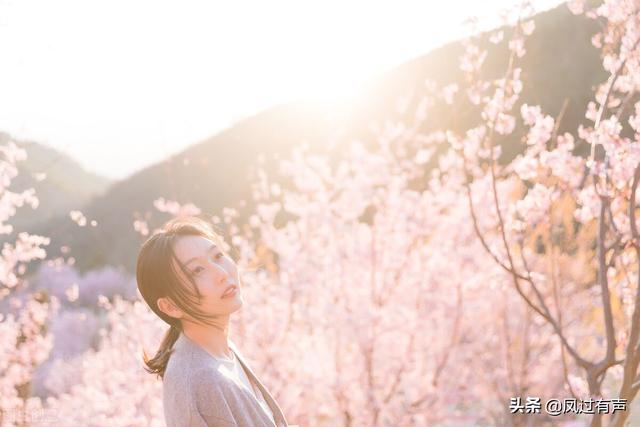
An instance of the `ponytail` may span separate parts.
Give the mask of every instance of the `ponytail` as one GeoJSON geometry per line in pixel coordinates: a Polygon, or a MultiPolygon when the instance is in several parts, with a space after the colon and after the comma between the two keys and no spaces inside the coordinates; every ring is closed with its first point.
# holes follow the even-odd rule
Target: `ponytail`
{"type": "Polygon", "coordinates": [[[150,360],[143,348],[143,360],[146,366],[145,369],[148,373],[156,374],[161,378],[163,378],[170,356],[173,351],[173,347],[181,332],[181,327],[174,324],[172,324],[166,333],[161,344],[154,357],[150,360]]]}

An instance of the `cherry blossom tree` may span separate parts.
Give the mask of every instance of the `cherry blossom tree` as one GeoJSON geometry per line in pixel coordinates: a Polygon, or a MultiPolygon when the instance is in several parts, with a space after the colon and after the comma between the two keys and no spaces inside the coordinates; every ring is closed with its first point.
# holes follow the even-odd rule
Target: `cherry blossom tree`
{"type": "MultiPolygon", "coordinates": [[[[639,72],[638,4],[630,1],[607,1],[587,11],[583,1],[572,1],[568,5],[572,12],[603,22],[602,30],[591,39],[595,46],[602,49],[603,66],[611,76],[597,88],[594,102],[589,103],[585,116],[594,125],[578,127],[577,135],[557,133],[559,119],[544,114],[538,106],[521,105],[519,113],[528,131],[524,138],[525,152],[507,165],[500,164],[500,147],[495,144],[496,136],[511,135],[517,118],[513,111],[522,88],[517,60],[526,53],[524,39],[533,29],[532,21],[519,20],[509,46],[511,56],[504,77],[491,81],[483,81],[478,75],[486,53],[469,41],[460,66],[467,73],[467,99],[481,107],[480,123],[465,134],[447,133],[451,148],[458,154],[457,167],[464,172],[467,198],[476,234],[495,264],[510,275],[513,288],[532,311],[557,337],[567,389],[575,396],[582,380],[589,397],[626,399],[629,405],[640,388],[640,377],[636,371],[640,362],[640,288],[637,283],[640,252],[636,222],[636,193],[640,175],[638,120],[640,105],[635,96],[639,72]],[[586,159],[573,153],[577,144],[588,144],[591,154],[586,159]],[[608,376],[619,379],[621,384],[618,391],[602,386],[608,376]],[[582,264],[583,274],[566,266],[571,260],[582,264]],[[506,192],[499,186],[511,183],[513,190],[506,192]],[[592,257],[585,248],[592,245],[595,249],[592,257]],[[477,192],[476,185],[484,185],[485,191],[477,192]],[[568,221],[567,208],[573,215],[568,221]]],[[[622,426],[629,415],[629,410],[615,412],[609,419],[611,425],[622,426]]],[[[595,412],[590,425],[602,426],[603,414],[595,412]]]]}
{"type": "MultiPolygon", "coordinates": [[[[26,425],[49,417],[44,411],[40,400],[30,396],[30,381],[35,368],[48,357],[52,345],[51,336],[46,330],[45,325],[49,316],[56,310],[57,302],[55,298],[49,299],[46,294],[20,292],[28,286],[22,277],[29,261],[45,258],[46,254],[42,246],[50,243],[46,237],[19,232],[14,244],[4,243],[0,257],[0,303],[3,308],[0,314],[0,394],[0,423],[3,427],[26,425]]],[[[13,228],[8,222],[16,213],[17,209],[28,203],[34,210],[38,205],[38,200],[32,188],[19,193],[14,192],[9,189],[12,179],[17,176],[17,163],[26,158],[26,152],[10,140],[7,144],[0,146],[0,233],[7,235],[13,233],[13,228]]]]}
{"type": "MultiPolygon", "coordinates": [[[[607,23],[592,41],[603,50],[603,64],[612,77],[599,88],[585,115],[594,125],[577,129],[577,134],[558,133],[559,117],[546,116],[540,107],[517,103],[523,88],[517,61],[526,54],[526,37],[536,29],[531,20],[519,18],[510,37],[499,31],[489,36],[492,43],[506,42],[511,57],[502,79],[484,80],[479,75],[487,54],[469,38],[459,67],[465,72],[465,83],[432,87],[413,115],[414,122],[381,124],[369,141],[343,141],[346,148],[337,160],[303,145],[280,163],[280,176],[268,176],[260,169],[254,186],[255,212],[243,222],[231,206],[209,219],[220,228],[242,272],[244,306],[232,318],[232,337],[281,405],[290,423],[302,426],[407,426],[444,425],[453,421],[466,424],[524,425],[545,419],[543,415],[509,413],[510,396],[635,398],[640,385],[637,375],[640,313],[637,267],[640,253],[635,216],[640,157],[636,139],[623,136],[625,122],[637,133],[640,102],[631,109],[638,74],[636,5],[627,1],[606,1],[592,11],[572,0],[570,10],[607,23]],[[469,129],[421,131],[436,102],[457,107],[462,100],[480,108],[478,123],[469,129]],[[496,137],[513,135],[518,119],[526,126],[522,154],[505,164],[496,137]],[[573,154],[579,143],[591,146],[588,159],[573,154]]],[[[46,360],[52,344],[44,328],[49,307],[43,299],[31,298],[0,321],[0,378],[2,426],[36,424],[29,414],[50,414],[71,425],[163,425],[161,382],[142,368],[141,351],[157,346],[166,327],[141,301],[97,297],[108,321],[97,347],[52,362],[45,386],[53,393],[43,402],[28,393],[34,366],[46,360]]],[[[5,246],[0,269],[3,298],[19,286],[21,265],[43,255],[44,239],[22,234],[15,246],[5,246]]],[[[0,220],[11,217],[13,207],[34,196],[16,196],[5,190],[16,170],[4,168],[0,220]]],[[[160,198],[153,203],[157,211],[174,216],[203,215],[198,206],[160,198]]],[[[591,425],[623,425],[630,413],[618,410],[613,417],[591,416],[591,425]]],[[[134,218],[133,227],[144,240],[152,231],[147,216],[134,218]]],[[[91,223],[79,210],[69,214],[82,228],[91,223]]],[[[18,155],[14,147],[3,152],[9,165],[18,155]]],[[[561,419],[568,422],[578,418],[566,413],[561,419]]],[[[67,297],[77,299],[73,288],[67,297]]]]}
{"type": "MultiPolygon", "coordinates": [[[[288,189],[260,174],[254,197],[262,201],[243,232],[232,237],[245,275],[247,304],[237,319],[237,329],[249,353],[261,356],[256,360],[295,421],[302,425],[435,425],[457,419],[468,423],[509,422],[515,417],[506,412],[509,397],[528,389],[542,395],[562,393],[563,377],[554,369],[561,355],[551,346],[552,332],[544,330],[507,290],[510,277],[483,250],[467,210],[464,175],[455,169],[458,158],[453,150],[439,158],[437,167],[427,173],[423,165],[433,156],[434,145],[446,142],[443,133],[421,135],[417,126],[395,125],[384,126],[372,150],[355,140],[334,168],[327,156],[309,153],[304,147],[294,151],[292,158],[281,163],[281,171],[294,186],[288,189]],[[280,213],[295,219],[276,225],[280,213]],[[288,365],[280,361],[293,358],[299,363],[288,365]],[[321,406],[303,404],[299,402],[322,401],[321,406]],[[314,367],[301,374],[300,366],[314,367]],[[531,329],[531,333],[520,336],[523,329],[531,329]]],[[[488,180],[473,182],[476,194],[488,194],[488,180]]],[[[510,191],[513,182],[500,183],[501,194],[510,191]]]]}
{"type": "MultiPolygon", "coordinates": [[[[441,133],[422,139],[415,129],[388,126],[376,139],[378,146],[370,150],[356,140],[335,168],[326,155],[313,154],[303,147],[294,151],[282,164],[281,173],[294,184],[289,189],[262,173],[253,193],[258,206],[246,225],[238,222],[236,209],[226,208],[221,217],[210,218],[227,239],[243,274],[245,306],[232,319],[233,336],[284,408],[290,422],[301,425],[402,425],[435,425],[456,419],[466,423],[505,419],[505,396],[513,395],[526,381],[526,370],[518,372],[503,360],[517,358],[505,343],[524,327],[535,328],[524,309],[512,310],[517,300],[504,294],[509,277],[484,254],[466,212],[466,200],[460,198],[464,181],[461,175],[444,176],[439,170],[450,170],[457,157],[452,153],[439,158],[439,167],[426,177],[424,166],[434,152],[430,144],[445,142],[441,133]],[[281,211],[294,218],[283,225],[276,220],[281,211]],[[511,323],[496,321],[496,305],[511,323]],[[424,190],[411,189],[416,181],[429,183],[424,190]]],[[[47,399],[47,406],[73,423],[130,424],[145,420],[161,424],[160,381],[143,371],[140,358],[142,348],[156,346],[165,327],[143,304],[119,300],[104,305],[110,319],[99,348],[65,361],[55,362],[46,386],[60,393],[47,399]],[[73,408],[83,401],[82,411],[73,408]]],[[[548,350],[548,336],[533,333],[523,344],[538,356],[534,362],[542,380],[537,385],[542,391],[563,386],[552,367],[558,355],[548,350]]],[[[154,204],[160,212],[176,215],[200,213],[197,208],[172,201],[154,204]]],[[[149,235],[149,225],[137,223],[141,236],[149,235]]]]}

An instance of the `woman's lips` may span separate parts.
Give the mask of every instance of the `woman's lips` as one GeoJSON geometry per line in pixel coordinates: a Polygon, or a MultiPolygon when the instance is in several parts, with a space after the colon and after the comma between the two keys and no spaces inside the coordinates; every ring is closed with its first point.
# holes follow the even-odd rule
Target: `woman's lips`
{"type": "Polygon", "coordinates": [[[226,289],[224,293],[223,292],[222,298],[226,298],[228,297],[235,296],[238,291],[238,286],[236,285],[232,285],[226,289]]]}

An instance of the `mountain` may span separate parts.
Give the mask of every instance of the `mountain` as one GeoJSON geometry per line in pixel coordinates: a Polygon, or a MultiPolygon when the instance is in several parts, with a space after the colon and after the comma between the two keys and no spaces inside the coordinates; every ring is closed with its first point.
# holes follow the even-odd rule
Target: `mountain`
{"type": "Polygon", "coordinates": [[[296,104],[291,106],[281,106],[259,114],[244,121],[212,138],[196,144],[160,163],[149,167],[124,180],[113,183],[105,193],[96,197],[81,209],[88,221],[97,220],[97,227],[80,227],[72,221],[67,211],[32,231],[52,238],[48,253],[53,256],[61,255],[58,250],[61,245],[68,245],[71,249],[70,255],[76,257],[76,268],[83,271],[106,264],[126,266],[132,272],[141,238],[133,229],[133,221],[137,218],[144,218],[153,212],[153,217],[149,219],[150,228],[157,226],[169,217],[158,213],[153,206],[153,201],[160,197],[185,203],[192,202],[211,214],[221,211],[222,207],[235,205],[238,201],[251,199],[251,167],[261,153],[268,157],[266,163],[271,173],[275,173],[275,164],[272,159],[273,154],[283,153],[304,139],[312,141],[324,141],[334,133],[329,124],[330,120],[324,116],[325,112],[313,105],[296,104]]]}
{"type": "Polygon", "coordinates": [[[17,163],[18,175],[12,180],[10,190],[16,192],[20,192],[29,188],[34,188],[40,203],[37,209],[26,206],[17,209],[17,214],[8,221],[17,231],[30,230],[40,227],[59,215],[68,214],[69,210],[77,209],[90,201],[92,197],[103,194],[110,184],[110,180],[101,176],[84,170],[81,165],[67,155],[50,147],[31,141],[23,141],[12,138],[6,133],[0,133],[0,144],[5,144],[12,139],[18,146],[26,150],[27,158],[17,163]],[[44,174],[44,180],[37,179],[38,174],[44,174]]]}
{"type": "MultiPolygon", "coordinates": [[[[82,210],[88,219],[97,221],[98,227],[79,228],[65,213],[41,225],[40,232],[52,238],[52,255],[61,244],[68,245],[79,269],[84,270],[107,264],[121,265],[133,272],[137,252],[142,239],[134,230],[132,224],[135,218],[147,218],[152,229],[168,217],[155,213],[151,202],[158,197],[197,204],[207,213],[220,215],[223,207],[237,207],[241,200],[248,202],[240,214],[243,219],[251,209],[251,174],[260,156],[264,156],[264,166],[270,176],[277,172],[276,159],[285,156],[294,147],[305,141],[314,150],[324,150],[328,141],[338,143],[332,155],[336,158],[341,154],[339,141],[355,139],[372,142],[376,136],[370,125],[385,121],[410,120],[425,90],[425,78],[441,84],[457,82],[464,88],[462,72],[458,68],[458,59],[464,50],[460,42],[452,42],[391,70],[372,82],[354,103],[341,105],[317,105],[299,102],[278,106],[248,118],[215,136],[193,145],[182,152],[110,186],[105,193],[93,198],[82,210]],[[400,96],[408,96],[409,114],[395,107],[400,96]]],[[[580,123],[585,123],[584,112],[596,85],[606,79],[597,50],[589,42],[598,29],[596,23],[582,16],[573,16],[564,5],[534,16],[536,30],[526,41],[527,55],[519,60],[524,88],[520,101],[515,108],[516,113],[521,103],[539,104],[548,115],[557,116],[566,101],[567,105],[559,130],[574,132],[580,123]]],[[[423,127],[425,131],[450,128],[462,131],[477,124],[477,111],[466,101],[460,102],[460,96],[452,109],[436,106],[423,127]]],[[[481,36],[481,46],[489,51],[483,69],[484,77],[500,78],[506,69],[508,54],[506,42],[512,30],[506,27],[504,40],[496,45],[489,43],[487,33],[481,36]]],[[[523,150],[520,140],[524,130],[518,127],[513,134],[500,140],[507,161],[523,150]]]]}

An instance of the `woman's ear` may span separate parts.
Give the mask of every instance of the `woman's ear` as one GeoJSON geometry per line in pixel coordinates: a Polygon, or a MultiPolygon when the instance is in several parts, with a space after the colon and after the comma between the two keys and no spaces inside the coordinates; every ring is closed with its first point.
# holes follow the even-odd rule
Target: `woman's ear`
{"type": "Polygon", "coordinates": [[[156,303],[160,311],[161,311],[169,316],[174,318],[178,318],[178,319],[183,317],[183,313],[169,298],[165,297],[160,297],[162,298],[158,298],[157,303],[156,303]]]}

